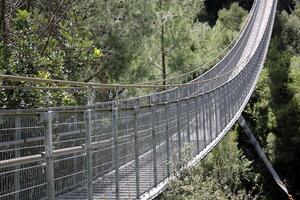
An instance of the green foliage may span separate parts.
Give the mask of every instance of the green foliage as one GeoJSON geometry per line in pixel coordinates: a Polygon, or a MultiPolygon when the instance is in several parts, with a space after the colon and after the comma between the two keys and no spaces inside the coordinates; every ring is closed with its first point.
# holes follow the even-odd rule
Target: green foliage
{"type": "Polygon", "coordinates": [[[30,15],[30,14],[31,13],[26,10],[17,10],[16,14],[16,18],[21,21],[27,21],[25,20],[29,19],[30,15]]]}
{"type": "Polygon", "coordinates": [[[239,7],[238,3],[234,3],[231,5],[229,10],[223,9],[219,11],[218,16],[219,14],[218,22],[221,23],[222,26],[225,27],[230,30],[235,31],[239,31],[241,25],[244,20],[245,15],[246,17],[247,12],[240,7],[239,7]]]}
{"type": "Polygon", "coordinates": [[[282,41],[285,47],[290,53],[299,54],[300,54],[300,39],[299,41],[300,35],[300,16],[297,15],[298,11],[297,12],[290,15],[289,16],[286,12],[282,12],[280,16],[280,23],[282,27],[281,33],[282,41]]]}
{"type": "MultiPolygon", "coordinates": [[[[7,62],[1,64],[3,73],[25,76],[31,76],[41,78],[47,78],[69,80],[83,80],[86,74],[82,70],[95,67],[94,63],[95,59],[92,52],[94,47],[89,30],[85,29],[84,20],[80,12],[78,7],[74,6],[66,12],[64,19],[54,24],[44,27],[43,24],[48,24],[47,15],[37,8],[30,11],[23,9],[17,10],[12,20],[10,41],[13,41],[8,47],[9,54],[7,58],[7,62]]],[[[25,91],[21,89],[19,90],[2,90],[1,95],[0,106],[10,108],[22,108],[48,106],[70,105],[75,104],[82,104],[85,100],[84,95],[78,95],[78,98],[74,97],[82,92],[72,92],[68,91],[64,92],[55,92],[25,91]]],[[[2,84],[24,85],[31,85],[18,82],[16,83],[5,82],[2,84]]],[[[43,83],[38,86],[48,86],[43,83]]]]}
{"type": "Polygon", "coordinates": [[[98,58],[102,57],[103,54],[101,50],[97,48],[94,48],[93,56],[96,58],[98,58]]]}
{"type": "Polygon", "coordinates": [[[290,92],[287,87],[289,85],[286,85],[290,82],[289,73],[289,65],[291,57],[291,55],[287,52],[281,52],[279,51],[280,45],[279,40],[275,38],[275,39],[272,40],[269,50],[268,54],[268,58],[266,62],[266,67],[268,68],[268,72],[270,77],[269,81],[270,87],[272,94],[272,101],[277,101],[273,103],[276,104],[280,106],[281,104],[285,104],[290,100],[291,96],[290,92]]]}
{"type": "Polygon", "coordinates": [[[250,10],[252,5],[254,1],[252,0],[205,0],[205,5],[207,14],[204,17],[205,20],[208,20],[211,26],[215,25],[216,22],[219,16],[218,14],[219,10],[230,7],[231,4],[234,3],[238,3],[243,9],[250,10]]]}
{"type": "Polygon", "coordinates": [[[93,33],[102,36],[96,42],[104,51],[101,73],[97,77],[97,79],[114,82],[135,82],[155,79],[155,77],[160,76],[162,63],[161,40],[164,40],[165,55],[167,67],[167,73],[176,73],[189,71],[200,65],[208,62],[222,51],[232,40],[240,28],[241,22],[246,15],[245,11],[239,8],[237,4],[233,5],[230,9],[221,11],[224,18],[233,15],[230,24],[224,24],[220,23],[216,28],[211,28],[205,23],[201,23],[197,20],[197,16],[205,13],[203,0],[191,0],[177,1],[173,0],[149,1],[110,1],[109,3],[105,1],[94,0],[89,2],[87,7],[93,8],[91,13],[91,17],[89,23],[93,33]],[[164,27],[164,34],[160,31],[164,27]]]}
{"type": "Polygon", "coordinates": [[[237,136],[236,132],[230,132],[214,150],[198,165],[184,172],[180,178],[173,181],[168,188],[168,189],[159,199],[166,199],[183,200],[187,199],[208,200],[213,200],[217,199],[221,200],[226,199],[247,199],[263,198],[263,195],[259,194],[261,188],[259,183],[260,175],[252,172],[252,162],[245,158],[242,152],[238,149],[236,140],[237,136]],[[248,184],[248,188],[244,186],[248,184]]]}
{"type": "Polygon", "coordinates": [[[92,30],[94,41],[103,51],[103,55],[101,71],[95,78],[103,82],[126,82],[139,81],[143,79],[143,76],[147,76],[150,72],[151,68],[147,67],[148,53],[152,51],[149,46],[151,43],[147,41],[152,39],[151,35],[154,34],[155,29],[152,27],[155,20],[156,15],[151,1],[105,1],[95,0],[87,2],[87,5],[91,11],[91,16],[88,20],[90,29],[92,30]]]}
{"type": "Polygon", "coordinates": [[[279,172],[287,180],[287,184],[295,194],[299,191],[299,182],[300,174],[299,172],[300,164],[300,100],[299,96],[300,86],[300,62],[299,57],[300,19],[296,12],[289,15],[285,12],[280,13],[278,22],[276,25],[277,33],[272,39],[267,58],[266,67],[251,101],[246,110],[246,116],[252,127],[259,136],[260,140],[279,172]]]}
{"type": "MultiPolygon", "coordinates": [[[[228,46],[237,34],[241,27],[242,23],[245,19],[247,12],[238,6],[238,4],[234,4],[228,9],[224,9],[219,12],[220,17],[217,21],[215,26],[211,28],[206,24],[200,24],[200,23],[192,25],[190,28],[183,26],[183,27],[189,35],[178,45],[179,52],[175,50],[174,56],[171,56],[170,63],[171,70],[176,71],[181,71],[185,72],[190,70],[202,64],[207,63],[216,57],[224,48],[228,46]],[[224,22],[228,20],[228,24],[224,22]]],[[[187,24],[186,22],[183,23],[187,24]]]]}
{"type": "Polygon", "coordinates": [[[16,12],[16,16],[14,20],[15,26],[15,28],[20,30],[28,28],[28,22],[30,18],[31,13],[26,10],[17,10],[16,12]]]}
{"type": "Polygon", "coordinates": [[[293,56],[291,60],[291,67],[290,74],[292,81],[289,85],[289,89],[294,93],[294,100],[297,104],[297,108],[298,106],[300,109],[300,56],[293,56]]]}
{"type": "MultiPolygon", "coordinates": [[[[197,17],[205,14],[204,0],[188,0],[178,1],[174,0],[138,1],[133,0],[123,1],[114,0],[110,1],[94,0],[86,0],[72,4],[72,1],[67,0],[64,5],[60,5],[59,1],[44,2],[45,7],[35,4],[25,8],[21,8],[11,15],[10,36],[8,44],[0,45],[0,54],[5,58],[0,61],[3,73],[8,74],[67,80],[92,81],[106,83],[133,83],[160,79],[162,72],[162,58],[164,54],[166,62],[167,74],[175,74],[189,71],[201,65],[210,61],[217,55],[230,43],[237,32],[246,12],[234,4],[230,9],[220,11],[221,20],[215,27],[211,28],[207,23],[199,22],[197,17]],[[163,39],[165,52],[162,54],[162,37],[163,39]],[[8,55],[4,56],[4,45],[8,55]],[[232,22],[225,24],[227,19],[232,22]]],[[[47,105],[56,106],[63,105],[67,102],[82,104],[86,102],[83,94],[78,91],[66,91],[63,96],[61,92],[47,92],[43,93],[39,91],[3,90],[0,105],[11,108],[39,107],[47,105]],[[73,101],[63,101],[64,95],[78,98],[73,101]]],[[[110,95],[114,98],[124,98],[142,93],[134,90],[124,91],[104,90],[96,94],[97,101],[107,101],[110,95]]],[[[23,83],[13,83],[17,85],[27,85],[23,83]]],[[[10,81],[2,84],[11,85],[10,81]]]]}

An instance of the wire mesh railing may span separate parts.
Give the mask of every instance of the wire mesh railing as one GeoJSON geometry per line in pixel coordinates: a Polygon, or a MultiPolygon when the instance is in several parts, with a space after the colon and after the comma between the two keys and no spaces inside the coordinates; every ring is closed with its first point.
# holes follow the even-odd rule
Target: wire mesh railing
{"type": "Polygon", "coordinates": [[[150,199],[162,191],[168,181],[183,168],[200,155],[208,153],[213,146],[224,135],[237,119],[252,93],[264,61],[272,30],[277,1],[265,0],[266,8],[261,5],[262,1],[256,1],[253,10],[253,15],[238,42],[228,55],[215,68],[195,80],[203,80],[212,78],[227,70],[231,70],[238,64],[253,29],[264,29],[257,47],[251,53],[240,70],[232,77],[228,75],[207,84],[194,83],[149,96],[123,101],[60,109],[20,110],[4,110],[0,112],[0,200],[54,199],[150,199]],[[260,17],[268,17],[267,23],[257,27],[257,20],[260,9],[271,9],[270,13],[260,17]]]}

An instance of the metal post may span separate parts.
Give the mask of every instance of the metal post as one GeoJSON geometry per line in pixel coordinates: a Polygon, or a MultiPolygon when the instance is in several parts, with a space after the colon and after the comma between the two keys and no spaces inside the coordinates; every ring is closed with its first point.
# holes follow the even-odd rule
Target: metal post
{"type": "Polygon", "coordinates": [[[158,96],[157,99],[158,99],[157,103],[160,104],[161,102],[161,96],[159,92],[157,95],[158,96]]]}
{"type": "Polygon", "coordinates": [[[212,132],[213,132],[212,129],[212,120],[213,116],[212,118],[211,106],[212,108],[211,104],[211,100],[210,96],[211,92],[210,92],[207,94],[208,98],[209,105],[208,109],[209,125],[210,137],[210,141],[211,143],[213,139],[212,132]]]}
{"type": "Polygon", "coordinates": [[[55,191],[54,176],[54,172],[53,153],[53,134],[52,125],[53,117],[53,113],[52,111],[48,111],[46,114],[45,125],[46,125],[45,140],[45,151],[46,167],[46,171],[47,191],[47,199],[50,200],[54,200],[55,198],[55,191]]]}
{"type": "Polygon", "coordinates": [[[181,89],[181,99],[185,98],[184,97],[184,86],[182,86],[181,89]]]}
{"type": "Polygon", "coordinates": [[[180,101],[178,100],[176,103],[176,108],[177,122],[177,126],[178,142],[178,149],[179,159],[179,163],[181,163],[181,140],[180,121],[181,121],[180,116],[181,112],[180,105],[179,106],[180,101]]]}
{"type": "Polygon", "coordinates": [[[94,89],[91,87],[88,92],[88,106],[92,106],[94,104],[95,98],[95,89],[94,89]]]}
{"type": "Polygon", "coordinates": [[[216,96],[216,92],[218,92],[218,89],[216,89],[216,91],[215,89],[213,93],[214,97],[213,95],[214,100],[214,104],[215,116],[215,120],[216,124],[215,122],[216,126],[216,138],[219,133],[219,130],[218,125],[219,127],[218,116],[217,101],[216,96]]]}
{"type": "Polygon", "coordinates": [[[87,110],[86,113],[85,118],[86,116],[86,136],[85,141],[86,155],[86,159],[87,177],[87,184],[88,200],[92,200],[93,198],[93,188],[92,181],[93,177],[92,158],[92,149],[91,145],[92,129],[92,112],[91,110],[87,110]]]}
{"type": "Polygon", "coordinates": [[[241,91],[241,98],[240,96],[241,100],[240,105],[242,105],[244,98],[245,100],[246,87],[245,89],[246,82],[250,81],[248,78],[248,72],[247,74],[248,69],[246,69],[245,74],[246,72],[244,79],[245,80],[242,80],[240,89],[241,91]]]}
{"type": "Polygon", "coordinates": [[[166,120],[165,118],[166,122],[165,124],[166,128],[166,147],[167,163],[167,175],[169,178],[170,174],[170,156],[169,141],[169,106],[167,102],[165,102],[165,106],[166,120]]]}
{"type": "MultiPolygon", "coordinates": [[[[87,184],[88,200],[92,200],[93,198],[93,182],[92,184],[93,178],[93,166],[92,153],[93,155],[92,148],[91,144],[92,142],[92,110],[88,109],[85,114],[86,127],[85,142],[86,154],[86,158],[87,178],[87,184]]],[[[94,103],[95,95],[95,91],[91,86],[88,91],[88,106],[92,106],[94,103]]]]}
{"type": "Polygon", "coordinates": [[[237,86],[238,82],[237,79],[235,79],[233,80],[234,84],[234,106],[231,108],[235,109],[232,111],[234,111],[234,115],[237,111],[237,104],[238,106],[237,99],[237,86]]]}
{"type": "Polygon", "coordinates": [[[227,120],[227,116],[228,108],[227,110],[228,100],[228,96],[227,92],[224,92],[226,87],[227,86],[223,86],[222,89],[222,97],[224,100],[223,112],[224,122],[224,127],[222,128],[225,128],[228,122],[227,120]]]}
{"type": "Polygon", "coordinates": [[[232,86],[232,82],[231,82],[227,85],[226,86],[226,91],[228,98],[228,106],[229,122],[230,122],[233,117],[232,113],[233,111],[232,112],[233,97],[232,92],[234,91],[230,90],[229,90],[228,86],[232,86]]]}
{"type": "Polygon", "coordinates": [[[156,186],[158,182],[157,181],[157,160],[156,147],[156,143],[155,126],[155,107],[152,103],[151,106],[151,120],[152,128],[151,126],[152,134],[152,142],[153,158],[153,162],[154,178],[154,185],[156,186]]]}
{"type": "Polygon", "coordinates": [[[137,101],[137,106],[140,107],[141,101],[140,103],[140,98],[138,98],[137,101]]]}
{"type": "Polygon", "coordinates": [[[187,86],[185,90],[187,91],[187,97],[185,98],[189,98],[190,94],[190,87],[192,86],[188,86],[188,88],[187,86]]]}
{"type": "MultiPolygon", "coordinates": [[[[74,164],[73,169],[76,174],[78,171],[78,163],[77,165],[78,158],[74,158],[73,160],[74,164]]],[[[74,127],[77,132],[78,129],[78,118],[77,114],[74,114],[74,127]]],[[[77,184],[79,180],[78,179],[77,181],[78,177],[79,176],[75,175],[73,177],[73,185],[76,185],[77,184]]],[[[73,142],[73,146],[76,146],[77,141],[75,139],[73,142]]]]}
{"type": "Polygon", "coordinates": [[[225,91],[225,86],[222,86],[222,97],[221,97],[223,100],[222,114],[223,122],[222,130],[226,127],[227,123],[227,93],[225,91]]]}
{"type": "MultiPolygon", "coordinates": [[[[14,176],[15,190],[15,200],[19,200],[20,192],[20,165],[16,165],[15,170],[14,176]]],[[[17,141],[21,139],[21,129],[22,125],[21,122],[21,118],[18,114],[15,119],[15,128],[14,140],[17,141]]],[[[20,149],[17,148],[15,151],[15,158],[20,158],[20,149]]]]}
{"type": "Polygon", "coordinates": [[[114,161],[113,160],[115,172],[115,182],[116,196],[116,200],[119,200],[119,171],[118,154],[118,109],[115,104],[113,104],[112,113],[112,122],[113,128],[112,126],[113,132],[114,149],[113,153],[114,161]]]}
{"type": "Polygon", "coordinates": [[[136,199],[139,199],[140,195],[140,187],[139,168],[139,147],[138,130],[138,107],[134,107],[134,112],[133,110],[134,118],[134,139],[135,157],[135,164],[136,182],[136,199]]]}
{"type": "Polygon", "coordinates": [[[206,117],[205,108],[204,95],[201,96],[202,104],[202,116],[203,122],[202,120],[203,128],[204,144],[204,149],[207,145],[206,134],[207,133],[206,130],[206,117]]]}
{"type": "Polygon", "coordinates": [[[239,94],[240,90],[239,92],[240,78],[240,76],[238,76],[236,80],[237,81],[236,86],[236,103],[237,101],[236,106],[236,112],[237,112],[240,106],[239,107],[240,101],[239,94]]]}
{"type": "MultiPolygon", "coordinates": [[[[247,95],[248,91],[248,84],[251,82],[247,81],[244,80],[243,83],[243,98],[244,100],[247,95]]],[[[252,82],[250,74],[251,76],[250,72],[249,74],[251,68],[249,66],[249,69],[247,71],[247,79],[251,81],[252,82]]]]}
{"type": "Polygon", "coordinates": [[[246,84],[245,83],[249,81],[250,82],[252,81],[249,79],[248,72],[249,67],[247,65],[244,72],[243,71],[244,77],[242,77],[242,80],[240,88],[241,93],[240,96],[241,102],[240,100],[240,105],[242,105],[243,101],[245,98],[245,92],[246,94],[245,86],[246,84]]]}
{"type": "Polygon", "coordinates": [[[223,91],[222,87],[218,89],[218,125],[219,123],[218,129],[220,133],[222,131],[224,126],[223,125],[225,124],[223,115],[224,107],[224,102],[225,102],[224,98],[223,91]]]}
{"type": "Polygon", "coordinates": [[[241,90],[240,92],[241,88],[241,76],[238,76],[237,78],[238,82],[237,87],[237,102],[238,102],[237,106],[237,110],[238,110],[241,104],[241,99],[242,101],[240,94],[241,96],[241,90]]]}
{"type": "Polygon", "coordinates": [[[197,103],[197,97],[194,98],[194,102],[195,108],[194,106],[195,111],[195,115],[196,127],[196,145],[197,155],[200,151],[200,147],[199,136],[199,121],[198,116],[199,118],[198,112],[199,108],[198,110],[197,103]]]}
{"type": "Polygon", "coordinates": [[[240,77],[242,77],[238,74],[236,78],[237,83],[236,86],[236,112],[239,108],[240,104],[240,89],[239,91],[240,87],[239,89],[241,82],[240,81],[240,77]]]}
{"type": "Polygon", "coordinates": [[[232,101],[231,97],[231,93],[228,88],[230,84],[228,85],[224,85],[226,86],[225,89],[227,90],[225,90],[227,98],[226,97],[227,101],[227,113],[225,114],[228,114],[227,123],[228,123],[230,122],[232,118],[231,111],[231,101],[232,101]]]}
{"type": "Polygon", "coordinates": [[[229,110],[229,120],[230,122],[233,117],[234,117],[233,104],[234,99],[233,92],[234,92],[233,89],[233,83],[232,81],[227,85],[226,89],[227,88],[228,97],[229,101],[228,100],[229,104],[228,108],[229,110]]]}
{"type": "Polygon", "coordinates": [[[189,98],[187,98],[185,99],[187,106],[186,110],[187,120],[187,137],[189,145],[191,144],[191,140],[190,127],[190,115],[189,111],[190,113],[189,106],[190,106],[189,102],[189,98]]]}

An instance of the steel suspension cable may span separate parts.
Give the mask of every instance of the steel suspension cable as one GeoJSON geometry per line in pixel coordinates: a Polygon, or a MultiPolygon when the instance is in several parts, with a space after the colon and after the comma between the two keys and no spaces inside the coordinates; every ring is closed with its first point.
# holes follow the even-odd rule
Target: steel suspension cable
{"type": "MultiPolygon", "coordinates": [[[[225,76],[229,74],[238,68],[240,66],[235,66],[237,67],[234,67],[230,70],[226,72],[212,78],[200,81],[195,81],[182,84],[153,85],[149,85],[145,84],[144,85],[134,84],[109,84],[103,83],[89,82],[73,81],[61,80],[53,79],[49,79],[30,77],[12,75],[8,75],[0,74],[0,79],[2,80],[13,81],[17,81],[33,83],[41,83],[57,85],[72,86],[78,86],[76,87],[65,87],[61,89],[65,89],[76,88],[80,87],[88,89],[92,87],[93,88],[128,88],[126,89],[135,88],[162,88],[164,89],[169,88],[180,87],[184,86],[197,84],[202,83],[206,83],[217,79],[225,76]]],[[[4,88],[7,86],[0,86],[0,87],[4,88]]],[[[14,87],[19,87],[17,86],[11,86],[14,87]]],[[[49,89],[49,87],[46,88],[49,89]]],[[[246,61],[248,60],[243,60],[246,61]]],[[[29,87],[31,86],[26,86],[29,87]]]]}
{"type": "Polygon", "coordinates": [[[289,200],[293,200],[292,194],[291,196],[288,191],[288,190],[283,182],[274,169],[272,165],[266,156],[264,152],[255,138],[252,132],[252,131],[246,122],[242,115],[241,115],[238,120],[239,123],[243,129],[249,140],[253,146],[264,163],[271,174],[276,183],[284,192],[287,196],[288,196],[289,200]]]}

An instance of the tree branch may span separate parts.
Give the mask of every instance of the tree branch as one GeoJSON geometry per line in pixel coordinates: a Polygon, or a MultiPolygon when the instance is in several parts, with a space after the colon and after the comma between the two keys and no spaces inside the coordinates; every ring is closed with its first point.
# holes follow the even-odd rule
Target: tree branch
{"type": "MultiPolygon", "coordinates": [[[[41,53],[43,55],[45,52],[49,43],[50,38],[51,36],[51,32],[52,34],[53,28],[52,23],[56,17],[55,14],[51,20],[52,21],[48,27],[49,27],[49,30],[47,39],[45,44],[41,53]]],[[[59,18],[57,18],[57,20],[53,23],[56,24],[65,16],[67,12],[70,8],[73,2],[73,0],[68,4],[68,6],[67,7],[59,18]]],[[[62,0],[62,2],[61,7],[62,5],[64,1],[65,0],[62,0]]]]}
{"type": "MultiPolygon", "coordinates": [[[[54,21],[56,17],[56,16],[57,15],[53,14],[46,27],[43,31],[39,34],[38,39],[40,39],[50,27],[54,21]]],[[[56,9],[54,13],[57,13],[59,9],[61,9],[64,3],[64,0],[62,0],[61,4],[60,4],[59,8],[56,9]]]]}
{"type": "Polygon", "coordinates": [[[84,79],[84,82],[89,82],[90,81],[98,75],[102,70],[102,68],[100,69],[87,78],[84,79]]]}
{"type": "Polygon", "coordinates": [[[154,63],[155,68],[156,66],[161,72],[162,70],[161,68],[160,65],[157,64],[154,59],[150,56],[149,55],[150,61],[153,65],[154,63]]]}

